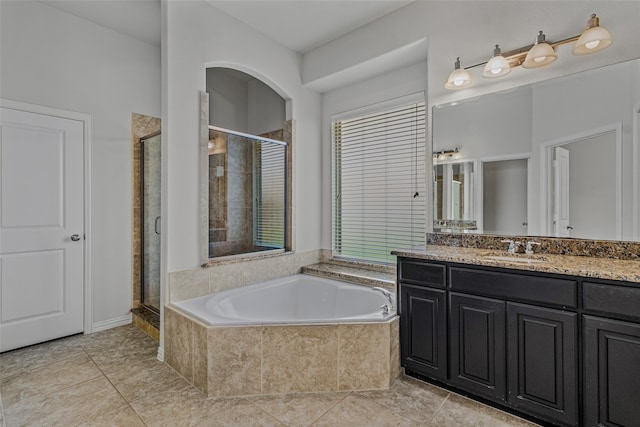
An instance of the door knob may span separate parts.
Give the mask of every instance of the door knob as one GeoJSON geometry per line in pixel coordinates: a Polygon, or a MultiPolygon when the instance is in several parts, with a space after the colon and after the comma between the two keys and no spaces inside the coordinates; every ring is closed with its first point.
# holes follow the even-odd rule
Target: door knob
{"type": "Polygon", "coordinates": [[[78,241],[80,240],[80,236],[78,234],[74,234],[69,238],[73,241],[78,241]]]}

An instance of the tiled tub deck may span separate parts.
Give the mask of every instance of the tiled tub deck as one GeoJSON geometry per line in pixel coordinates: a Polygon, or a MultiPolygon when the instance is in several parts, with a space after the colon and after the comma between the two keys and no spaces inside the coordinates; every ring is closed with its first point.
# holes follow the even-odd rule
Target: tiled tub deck
{"type": "Polygon", "coordinates": [[[313,325],[267,325],[224,327],[207,325],[169,306],[165,306],[165,361],[208,397],[221,397],[283,394],[288,393],[387,389],[400,374],[398,318],[379,323],[313,325]]]}

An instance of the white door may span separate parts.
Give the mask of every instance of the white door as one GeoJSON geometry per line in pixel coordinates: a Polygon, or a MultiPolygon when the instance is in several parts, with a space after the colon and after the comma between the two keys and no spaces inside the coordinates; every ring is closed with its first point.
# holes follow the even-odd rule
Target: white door
{"type": "Polygon", "coordinates": [[[569,212],[569,151],[560,147],[555,147],[554,174],[554,212],[555,236],[564,237],[570,236],[570,229],[571,231],[569,212]]]}
{"type": "Polygon", "coordinates": [[[2,108],[0,116],[0,352],[76,333],[83,331],[84,291],[84,149],[83,122],[74,120],[2,108]]]}

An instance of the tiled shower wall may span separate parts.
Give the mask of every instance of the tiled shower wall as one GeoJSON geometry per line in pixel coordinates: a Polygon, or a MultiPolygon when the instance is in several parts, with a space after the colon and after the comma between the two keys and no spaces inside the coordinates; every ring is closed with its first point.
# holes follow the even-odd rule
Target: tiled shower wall
{"type": "MultiPolygon", "coordinates": [[[[253,160],[254,143],[250,139],[209,129],[209,140],[225,139],[226,152],[222,154],[208,154],[209,177],[209,258],[253,252],[259,249],[254,247],[253,219],[254,215],[253,160]],[[218,176],[217,168],[222,167],[224,172],[222,176],[218,176]]],[[[258,136],[285,142],[292,146],[292,129],[293,123],[290,119],[284,124],[284,128],[265,133],[258,136]]],[[[291,163],[289,154],[287,169],[290,175],[291,163]]],[[[290,221],[291,204],[287,208],[288,221],[290,221]]],[[[292,201],[289,193],[287,200],[292,201]]],[[[285,246],[290,247],[290,242],[285,246]]]]}
{"type": "Polygon", "coordinates": [[[155,132],[160,131],[162,121],[158,118],[132,113],[131,118],[132,161],[132,202],[133,210],[132,233],[132,293],[133,297],[132,304],[133,309],[138,306],[140,301],[141,276],[140,271],[142,251],[141,244],[141,239],[142,227],[140,214],[141,210],[140,179],[141,179],[140,162],[141,147],[140,144],[140,138],[155,132]]]}

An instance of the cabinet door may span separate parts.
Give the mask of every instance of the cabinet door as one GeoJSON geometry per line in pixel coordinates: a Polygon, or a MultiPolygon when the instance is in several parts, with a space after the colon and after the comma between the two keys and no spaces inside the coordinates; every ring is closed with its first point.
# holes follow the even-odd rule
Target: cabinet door
{"type": "Polygon", "coordinates": [[[584,315],[584,376],[585,380],[584,399],[584,426],[617,426],[636,427],[640,426],[640,324],[610,320],[584,315]]]}
{"type": "Polygon", "coordinates": [[[558,310],[513,303],[507,303],[508,397],[508,402],[513,406],[526,412],[569,425],[576,425],[578,420],[577,359],[577,339],[576,314],[558,310]]]}
{"type": "Polygon", "coordinates": [[[403,308],[400,317],[401,349],[402,365],[406,368],[439,380],[446,380],[447,369],[446,358],[447,345],[446,330],[446,312],[445,291],[417,286],[400,284],[400,296],[403,308]]]}
{"type": "Polygon", "coordinates": [[[451,343],[450,364],[451,375],[450,383],[479,395],[495,400],[505,401],[505,302],[498,300],[475,296],[469,296],[450,292],[450,339],[451,343]]]}

